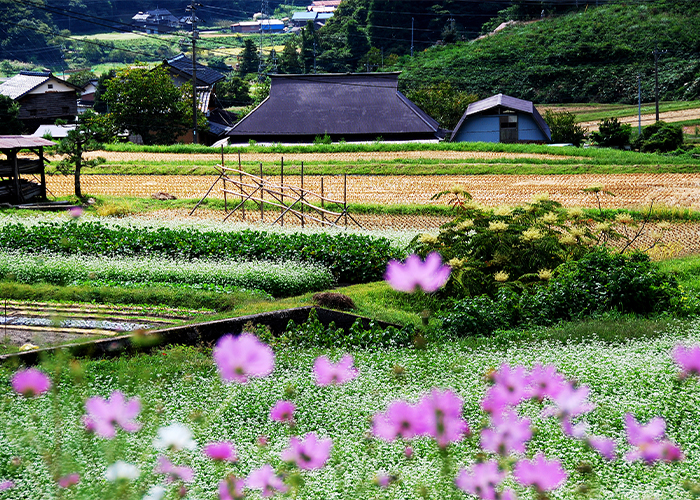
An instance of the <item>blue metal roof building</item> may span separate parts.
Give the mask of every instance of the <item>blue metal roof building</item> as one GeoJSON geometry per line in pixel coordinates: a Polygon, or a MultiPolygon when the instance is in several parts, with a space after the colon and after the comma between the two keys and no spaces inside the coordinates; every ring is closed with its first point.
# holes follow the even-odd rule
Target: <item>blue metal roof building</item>
{"type": "Polygon", "coordinates": [[[499,94],[470,104],[451,135],[451,142],[535,143],[546,143],[551,142],[551,133],[549,127],[531,102],[502,94],[499,94]]]}

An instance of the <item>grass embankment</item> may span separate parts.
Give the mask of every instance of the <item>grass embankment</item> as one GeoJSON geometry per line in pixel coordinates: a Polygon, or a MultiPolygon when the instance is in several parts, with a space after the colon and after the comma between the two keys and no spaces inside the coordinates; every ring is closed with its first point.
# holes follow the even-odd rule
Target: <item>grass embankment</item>
{"type": "MultiPolygon", "coordinates": [[[[500,336],[443,343],[421,351],[410,348],[351,350],[361,374],[358,379],[343,386],[323,388],[315,387],[311,373],[314,357],[325,353],[336,359],[342,354],[334,350],[276,348],[276,366],[272,376],[243,385],[222,385],[212,363],[210,351],[176,347],[147,354],[110,360],[82,361],[61,372],[57,405],[47,395],[35,400],[21,400],[10,394],[11,367],[0,368],[0,398],[4,417],[0,423],[0,448],[8,459],[0,461],[0,477],[13,479],[17,484],[12,495],[38,499],[54,488],[53,472],[80,472],[80,499],[116,498],[116,488],[136,499],[162,478],[152,474],[158,454],[151,444],[159,426],[181,421],[192,429],[198,448],[211,441],[229,440],[236,445],[239,461],[231,466],[213,466],[198,450],[177,452],[176,464],[193,466],[196,473],[190,492],[204,499],[215,495],[218,481],[231,471],[240,478],[267,462],[280,467],[279,451],[289,443],[290,429],[269,419],[269,409],[282,397],[296,403],[294,435],[314,431],[333,440],[331,459],[322,471],[302,473],[305,484],[301,497],[309,499],[348,498],[418,499],[424,486],[431,498],[449,498],[456,469],[471,464],[478,452],[478,430],[485,418],[479,405],[485,387],[483,375],[502,364],[553,364],[568,377],[591,387],[590,400],[598,406],[582,419],[590,424],[590,433],[612,437],[623,454],[629,450],[624,437],[624,414],[631,411],[643,424],[656,415],[668,420],[667,434],[687,455],[683,462],[649,467],[640,462],[608,461],[563,434],[557,421],[540,417],[542,404],[521,404],[521,413],[531,418],[537,430],[528,447],[528,456],[540,450],[549,458],[559,457],[570,476],[555,497],[565,499],[580,498],[579,485],[586,480],[597,498],[692,498],[682,487],[683,480],[696,481],[698,465],[697,430],[700,384],[695,378],[679,385],[669,353],[677,342],[700,342],[700,327],[696,324],[646,328],[638,339],[630,340],[638,326],[619,322],[617,341],[562,342],[560,336],[543,334],[536,340],[500,336]],[[442,477],[440,455],[434,443],[424,438],[412,441],[413,459],[404,458],[404,442],[386,443],[367,436],[372,416],[396,398],[414,402],[432,387],[451,388],[465,401],[464,414],[475,436],[449,447],[454,459],[442,477]],[[113,442],[85,435],[80,419],[87,396],[106,395],[116,389],[141,398],[143,429],[132,435],[120,430],[113,442]],[[140,467],[141,476],[127,485],[115,485],[104,480],[105,467],[119,458],[140,467]],[[398,476],[399,481],[382,491],[373,482],[379,471],[398,476]],[[46,445],[57,455],[53,467],[44,467],[41,453],[46,445]],[[584,461],[596,472],[587,475],[578,468],[584,461]],[[259,435],[267,436],[268,447],[257,446],[259,435]]],[[[44,366],[49,373],[59,369],[56,363],[44,366]]]]}
{"type": "MultiPolygon", "coordinates": [[[[569,104],[555,104],[537,105],[537,109],[543,114],[545,110],[550,109],[554,111],[563,110],[570,110],[576,117],[576,122],[585,122],[600,121],[606,118],[621,118],[638,116],[639,112],[638,104],[610,104],[588,103],[571,103],[569,104]]],[[[661,101],[659,104],[659,113],[700,108],[700,101],[695,100],[693,101],[661,101]]],[[[642,115],[655,114],[656,110],[655,102],[648,103],[642,103],[641,112],[642,115]]]]}

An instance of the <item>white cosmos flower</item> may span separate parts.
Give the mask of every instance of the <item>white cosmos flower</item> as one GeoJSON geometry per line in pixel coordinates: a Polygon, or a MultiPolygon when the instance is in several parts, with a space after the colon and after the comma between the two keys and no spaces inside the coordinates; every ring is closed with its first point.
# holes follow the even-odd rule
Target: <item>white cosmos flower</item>
{"type": "Polygon", "coordinates": [[[132,464],[127,463],[121,460],[114,463],[107,468],[105,474],[105,478],[110,481],[115,481],[123,479],[132,480],[138,478],[140,474],[139,468],[132,464]]]}
{"type": "Polygon", "coordinates": [[[161,485],[154,485],[149,489],[147,493],[143,498],[143,500],[161,500],[164,496],[167,490],[161,485]]]}
{"type": "Polygon", "coordinates": [[[176,451],[184,449],[194,450],[197,446],[196,442],[192,439],[192,433],[188,427],[180,423],[173,423],[171,425],[159,428],[157,436],[153,441],[153,445],[156,449],[163,450],[172,450],[176,451]]]}

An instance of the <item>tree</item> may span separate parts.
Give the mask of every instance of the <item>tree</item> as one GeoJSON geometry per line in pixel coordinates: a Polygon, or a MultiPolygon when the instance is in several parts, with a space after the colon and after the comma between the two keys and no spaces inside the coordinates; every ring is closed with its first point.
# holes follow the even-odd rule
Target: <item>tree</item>
{"type": "Polygon", "coordinates": [[[57,153],[64,156],[58,164],[57,169],[65,175],[74,174],[74,180],[75,197],[82,199],[80,176],[82,167],[94,167],[105,162],[105,158],[99,157],[88,160],[83,158],[83,153],[99,149],[102,146],[97,142],[96,137],[100,132],[100,122],[92,111],[89,110],[79,116],[75,129],[68,132],[67,137],[58,142],[57,153]]]}
{"type": "Polygon", "coordinates": [[[591,139],[601,147],[609,147],[622,148],[630,144],[630,140],[632,129],[630,124],[621,123],[617,118],[606,118],[599,123],[599,130],[591,133],[591,139]]]}
{"type": "Polygon", "coordinates": [[[584,140],[586,131],[583,127],[576,123],[576,117],[573,113],[564,111],[558,112],[550,110],[545,111],[544,119],[550,128],[552,141],[554,143],[570,143],[579,148],[584,140]]]}
{"type": "Polygon", "coordinates": [[[19,118],[20,107],[18,103],[8,96],[0,95],[0,135],[18,135],[22,133],[24,127],[19,118]]]}
{"type": "Polygon", "coordinates": [[[665,152],[674,151],[682,146],[684,139],[682,125],[667,123],[663,121],[659,121],[644,128],[640,137],[638,137],[635,146],[643,152],[665,152]]]}
{"type": "Polygon", "coordinates": [[[116,70],[109,70],[108,72],[104,72],[99,76],[96,88],[93,109],[95,112],[103,114],[109,112],[107,103],[104,99],[104,95],[107,90],[107,83],[116,76],[116,70]]]}
{"type": "Polygon", "coordinates": [[[244,106],[249,105],[252,101],[250,94],[250,84],[245,80],[230,73],[226,79],[218,83],[216,87],[216,96],[219,103],[222,107],[227,108],[233,106],[244,106]]]}
{"type": "Polygon", "coordinates": [[[315,62],[316,52],[319,47],[318,38],[313,22],[308,21],[305,27],[301,32],[301,63],[305,74],[314,72],[315,62]]]}
{"type": "Polygon", "coordinates": [[[244,42],[244,48],[241,54],[241,61],[239,65],[239,76],[244,77],[249,74],[258,72],[259,63],[259,57],[255,43],[251,37],[247,37],[244,42]]]}
{"type": "Polygon", "coordinates": [[[145,144],[166,144],[171,143],[191,127],[191,96],[188,101],[186,94],[191,95],[191,85],[184,85],[180,88],[176,87],[164,67],[160,66],[152,70],[138,67],[120,70],[107,84],[107,91],[103,96],[109,107],[111,119],[119,131],[140,135],[145,144]]]}
{"type": "Polygon", "coordinates": [[[298,37],[295,33],[289,37],[280,57],[279,66],[281,73],[292,74],[297,74],[302,73],[303,69],[298,51],[300,42],[298,37]]]}
{"type": "Polygon", "coordinates": [[[448,82],[443,82],[438,84],[427,86],[408,93],[407,97],[436,120],[442,127],[450,130],[454,128],[469,105],[478,99],[477,95],[468,93],[463,91],[458,91],[448,82]]]}

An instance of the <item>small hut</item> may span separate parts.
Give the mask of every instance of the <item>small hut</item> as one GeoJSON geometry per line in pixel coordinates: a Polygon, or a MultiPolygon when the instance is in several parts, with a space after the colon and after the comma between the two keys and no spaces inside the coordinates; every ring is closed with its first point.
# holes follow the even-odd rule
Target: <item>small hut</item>
{"type": "Polygon", "coordinates": [[[43,147],[48,146],[54,146],[54,142],[42,138],[22,136],[0,136],[0,152],[5,155],[5,159],[0,159],[0,203],[17,205],[36,200],[46,201],[46,186],[43,147]],[[35,156],[30,156],[27,151],[35,156]]]}

